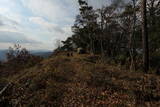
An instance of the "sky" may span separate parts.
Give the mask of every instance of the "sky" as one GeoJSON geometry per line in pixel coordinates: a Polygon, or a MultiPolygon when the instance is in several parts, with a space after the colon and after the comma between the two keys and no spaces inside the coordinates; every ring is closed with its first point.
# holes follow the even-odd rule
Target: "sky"
{"type": "MultiPolygon", "coordinates": [[[[19,44],[23,47],[27,48],[29,50],[51,50],[56,49],[55,44],[57,40],[64,40],[68,37],[72,35],[71,28],[71,27],[74,23],[75,18],[78,13],[78,5],[77,0],[0,0],[0,49],[6,49],[10,46],[13,46],[13,44],[19,44]]],[[[107,0],[89,0],[89,4],[96,8],[100,7],[105,4],[107,0]]]]}

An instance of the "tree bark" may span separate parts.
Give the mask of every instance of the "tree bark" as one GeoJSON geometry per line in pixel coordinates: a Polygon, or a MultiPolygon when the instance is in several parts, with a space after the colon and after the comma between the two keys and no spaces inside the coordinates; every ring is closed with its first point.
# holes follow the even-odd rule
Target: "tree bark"
{"type": "Polygon", "coordinates": [[[104,57],[104,53],[103,44],[103,38],[104,34],[103,36],[104,32],[103,34],[104,30],[104,27],[103,29],[104,23],[103,10],[103,8],[100,12],[101,16],[101,30],[100,39],[101,53],[102,59],[104,57]]]}
{"type": "Polygon", "coordinates": [[[146,0],[142,0],[142,33],[143,47],[143,64],[144,72],[148,73],[149,67],[149,50],[148,47],[149,49],[148,44],[148,36],[147,21],[147,13],[146,4],[146,0]]]}

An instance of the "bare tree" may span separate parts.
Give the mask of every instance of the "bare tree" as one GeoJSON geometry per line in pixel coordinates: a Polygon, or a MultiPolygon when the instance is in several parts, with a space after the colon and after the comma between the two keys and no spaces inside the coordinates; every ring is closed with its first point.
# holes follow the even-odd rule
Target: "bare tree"
{"type": "Polygon", "coordinates": [[[135,60],[134,56],[135,48],[134,49],[135,41],[135,33],[136,19],[137,18],[136,15],[136,0],[131,0],[132,2],[133,15],[132,18],[133,22],[132,20],[131,24],[132,22],[131,27],[130,38],[130,42],[129,43],[130,47],[129,54],[130,52],[131,61],[130,70],[135,70],[135,61],[133,60],[135,60]]]}

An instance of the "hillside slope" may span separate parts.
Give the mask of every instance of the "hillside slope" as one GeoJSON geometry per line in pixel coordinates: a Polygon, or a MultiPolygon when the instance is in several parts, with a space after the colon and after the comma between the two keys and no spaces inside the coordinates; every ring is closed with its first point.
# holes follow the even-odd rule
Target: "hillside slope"
{"type": "Polygon", "coordinates": [[[159,77],[154,75],[148,74],[138,73],[122,70],[118,67],[109,65],[104,63],[102,63],[98,60],[98,56],[84,55],[80,55],[74,54],[74,57],[68,57],[64,55],[60,55],[47,59],[43,61],[35,67],[20,71],[14,75],[8,77],[8,81],[12,81],[14,83],[12,88],[10,92],[6,98],[10,100],[13,105],[28,107],[42,106],[43,107],[60,107],[58,106],[67,107],[111,107],[139,107],[137,106],[144,107],[148,107],[153,106],[157,107],[160,106],[160,81],[159,77]]]}

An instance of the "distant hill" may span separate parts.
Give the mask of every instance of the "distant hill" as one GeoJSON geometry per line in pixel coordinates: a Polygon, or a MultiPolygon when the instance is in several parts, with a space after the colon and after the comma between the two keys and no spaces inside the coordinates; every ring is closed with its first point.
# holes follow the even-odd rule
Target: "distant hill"
{"type": "Polygon", "coordinates": [[[45,58],[49,57],[52,53],[51,51],[31,51],[31,54],[38,56],[44,57],[45,58]]]}
{"type": "Polygon", "coordinates": [[[6,56],[7,50],[0,50],[0,61],[4,61],[6,58],[6,56]]]}
{"type": "MultiPolygon", "coordinates": [[[[30,53],[34,55],[40,56],[45,58],[49,57],[52,53],[51,51],[39,50],[31,50],[30,53]]],[[[6,54],[8,50],[0,50],[0,61],[4,61],[6,58],[6,54]]]]}

